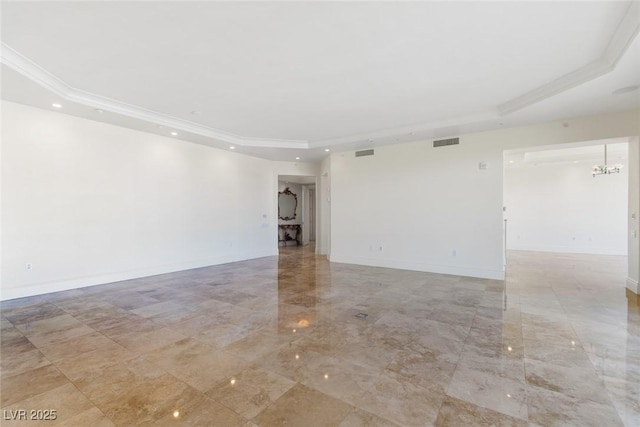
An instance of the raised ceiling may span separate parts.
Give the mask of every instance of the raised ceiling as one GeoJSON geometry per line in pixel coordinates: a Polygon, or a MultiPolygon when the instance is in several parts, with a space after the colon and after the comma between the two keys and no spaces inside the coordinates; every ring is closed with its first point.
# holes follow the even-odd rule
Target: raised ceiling
{"type": "Polygon", "coordinates": [[[325,148],[335,151],[453,135],[468,132],[640,107],[640,91],[613,96],[614,90],[640,84],[640,6],[635,2],[181,2],[2,2],[2,98],[45,108],[58,101],[67,113],[166,135],[176,131],[178,138],[223,148],[233,145],[240,152],[272,159],[314,161],[327,154],[325,148]]]}
{"type": "Polygon", "coordinates": [[[608,165],[619,164],[627,165],[628,156],[628,138],[614,138],[612,139],[546,146],[535,147],[508,151],[504,155],[504,167],[509,168],[536,167],[541,165],[586,164],[585,174],[590,174],[592,165],[604,164],[604,146],[607,145],[608,165]]]}

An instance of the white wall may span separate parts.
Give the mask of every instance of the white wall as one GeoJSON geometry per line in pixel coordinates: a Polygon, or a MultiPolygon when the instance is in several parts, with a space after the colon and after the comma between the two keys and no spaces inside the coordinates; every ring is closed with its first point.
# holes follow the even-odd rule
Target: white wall
{"type": "Polygon", "coordinates": [[[376,148],[374,156],[355,158],[353,152],[331,154],[331,249],[330,260],[334,261],[492,278],[503,278],[503,176],[502,159],[504,150],[534,146],[640,135],[638,110],[606,115],[580,118],[496,131],[462,135],[460,145],[433,149],[431,140],[376,148]],[[478,167],[480,162],[486,162],[489,168],[481,171],[478,167]]]}
{"type": "MultiPolygon", "coordinates": [[[[2,300],[2,284],[3,258],[3,247],[2,243],[3,239],[3,219],[2,217],[4,209],[3,199],[2,195],[3,181],[3,175],[2,166],[4,162],[3,159],[3,139],[2,129],[0,129],[0,300],[2,300]]],[[[2,127],[2,119],[3,115],[4,103],[0,101],[0,127],[2,127]]]]}
{"type": "Polygon", "coordinates": [[[640,295],[640,192],[640,186],[637,185],[640,181],[640,142],[638,137],[634,137],[629,144],[629,153],[628,160],[629,170],[628,175],[629,180],[628,217],[628,256],[629,262],[627,283],[627,287],[635,293],[640,295]]]}
{"type": "Polygon", "coordinates": [[[317,176],[319,171],[319,165],[315,163],[299,162],[289,162],[276,161],[272,162],[276,176],[279,175],[307,176],[317,176]]]}
{"type": "Polygon", "coordinates": [[[505,184],[504,203],[507,209],[504,217],[508,219],[507,249],[576,253],[619,255],[627,255],[627,233],[628,169],[625,164],[620,174],[592,177],[591,168],[598,160],[592,162],[564,163],[529,165],[505,168],[505,184]]]}
{"type": "Polygon", "coordinates": [[[276,227],[276,198],[273,190],[277,185],[275,166],[272,162],[243,155],[8,102],[2,102],[2,300],[11,298],[251,258],[277,254],[276,227]],[[32,263],[32,271],[25,270],[25,263],[32,263]]]}
{"type": "Polygon", "coordinates": [[[433,149],[429,142],[377,147],[373,156],[355,158],[354,153],[335,154],[331,161],[331,245],[331,261],[484,277],[500,277],[502,273],[501,257],[501,241],[493,236],[501,236],[501,162],[496,160],[497,153],[487,158],[483,153],[484,147],[473,144],[433,149]],[[494,160],[492,169],[478,170],[479,160],[494,160]]]}
{"type": "Polygon", "coordinates": [[[311,242],[310,238],[312,230],[315,226],[314,221],[311,219],[316,216],[317,212],[310,213],[315,204],[311,202],[312,193],[315,198],[315,184],[307,184],[301,185],[302,191],[301,215],[302,223],[302,242],[305,246],[311,242]]]}
{"type": "Polygon", "coordinates": [[[316,222],[317,226],[316,230],[317,234],[316,239],[316,253],[330,256],[331,240],[330,242],[331,230],[331,206],[330,202],[331,188],[331,157],[327,156],[320,165],[318,184],[316,192],[316,205],[317,213],[316,222]]]}

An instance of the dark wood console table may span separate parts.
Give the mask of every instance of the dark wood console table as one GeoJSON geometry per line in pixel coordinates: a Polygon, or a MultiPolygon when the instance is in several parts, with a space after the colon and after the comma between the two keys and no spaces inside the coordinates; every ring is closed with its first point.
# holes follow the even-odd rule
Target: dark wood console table
{"type": "Polygon", "coordinates": [[[301,244],[301,224],[278,224],[278,240],[279,244],[282,243],[286,246],[288,242],[292,241],[296,242],[296,246],[301,244]]]}

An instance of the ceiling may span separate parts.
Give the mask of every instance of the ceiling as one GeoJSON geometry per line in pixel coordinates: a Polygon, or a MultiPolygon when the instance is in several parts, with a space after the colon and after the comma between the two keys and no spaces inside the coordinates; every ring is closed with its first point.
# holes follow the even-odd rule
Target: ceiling
{"type": "Polygon", "coordinates": [[[640,90],[612,94],[618,89],[640,85],[640,4],[636,2],[488,2],[152,2],[54,2],[2,1],[2,99],[50,109],[53,102],[62,104],[61,112],[221,148],[274,160],[317,161],[329,153],[411,141],[425,140],[545,121],[640,108],[640,90]]]}

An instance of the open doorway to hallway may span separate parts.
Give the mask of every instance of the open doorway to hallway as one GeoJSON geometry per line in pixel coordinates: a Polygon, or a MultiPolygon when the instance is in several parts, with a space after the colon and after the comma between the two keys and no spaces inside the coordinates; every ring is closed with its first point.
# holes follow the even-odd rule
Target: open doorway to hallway
{"type": "MultiPolygon", "coordinates": [[[[628,245],[628,224],[627,220],[629,191],[628,170],[628,139],[616,139],[506,151],[504,155],[504,194],[505,254],[515,250],[573,254],[584,254],[626,257],[628,245]],[[607,153],[606,165],[612,173],[593,174],[594,165],[605,166],[605,145],[607,153]],[[621,166],[618,171],[613,166],[621,166]]],[[[505,255],[505,264],[508,265],[509,256],[505,255]]]]}
{"type": "Polygon", "coordinates": [[[317,217],[316,200],[316,176],[278,175],[278,245],[280,249],[293,246],[298,247],[315,246],[317,217]]]}

